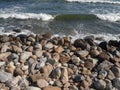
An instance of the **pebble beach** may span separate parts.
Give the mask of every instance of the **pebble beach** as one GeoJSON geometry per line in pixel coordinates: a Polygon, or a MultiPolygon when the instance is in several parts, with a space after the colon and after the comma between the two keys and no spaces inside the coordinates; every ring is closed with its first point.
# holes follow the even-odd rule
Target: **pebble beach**
{"type": "Polygon", "coordinates": [[[101,41],[100,43],[96,43],[95,40],[98,39],[93,36],[87,36],[82,39],[78,38],[73,42],[71,42],[71,37],[65,36],[67,37],[63,37],[55,36],[57,37],[52,37],[52,35],[48,33],[44,34],[40,34],[30,35],[20,34],[16,36],[14,35],[0,35],[0,90],[120,90],[120,42],[117,40],[101,41]]]}

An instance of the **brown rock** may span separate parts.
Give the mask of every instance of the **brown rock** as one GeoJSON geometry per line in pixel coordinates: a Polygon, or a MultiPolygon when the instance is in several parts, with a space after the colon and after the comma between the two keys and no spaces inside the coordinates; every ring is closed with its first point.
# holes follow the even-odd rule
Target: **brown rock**
{"type": "Polygon", "coordinates": [[[41,74],[34,74],[29,77],[31,78],[33,83],[37,81],[39,79],[41,79],[41,74]]]}
{"type": "Polygon", "coordinates": [[[19,68],[16,68],[15,71],[15,75],[18,75],[23,76],[24,72],[19,68]]]}
{"type": "Polygon", "coordinates": [[[62,53],[64,50],[62,46],[57,46],[59,47],[55,48],[55,51],[58,53],[62,53]]]}
{"type": "Polygon", "coordinates": [[[90,60],[86,60],[84,64],[84,65],[87,69],[92,70],[94,66],[94,65],[90,60]]]}
{"type": "Polygon", "coordinates": [[[47,39],[50,39],[51,38],[51,34],[49,33],[45,33],[47,34],[43,34],[43,37],[47,39]]]}
{"type": "Polygon", "coordinates": [[[109,80],[113,80],[115,77],[114,73],[110,70],[109,69],[107,77],[109,80]]]}
{"type": "Polygon", "coordinates": [[[43,51],[39,50],[36,50],[32,53],[34,53],[34,55],[38,56],[36,57],[41,57],[43,55],[43,51]]]}
{"type": "Polygon", "coordinates": [[[70,57],[68,56],[61,55],[60,58],[61,63],[65,63],[69,61],[70,59],[70,57]]]}
{"type": "Polygon", "coordinates": [[[63,67],[62,69],[61,67],[61,80],[66,82],[66,80],[67,82],[69,78],[68,77],[68,73],[67,68],[63,67]]]}
{"type": "Polygon", "coordinates": [[[3,45],[1,49],[2,54],[3,53],[7,51],[9,49],[11,49],[7,46],[9,45],[3,45]]]}
{"type": "Polygon", "coordinates": [[[115,77],[119,78],[120,76],[120,68],[118,67],[112,67],[111,70],[113,72],[115,76],[115,77]]]}
{"type": "Polygon", "coordinates": [[[47,87],[49,85],[47,81],[43,79],[38,79],[37,81],[37,85],[41,88],[47,87]]]}
{"type": "Polygon", "coordinates": [[[91,50],[90,53],[91,57],[95,57],[99,55],[100,52],[97,50],[91,50]]]}
{"type": "Polygon", "coordinates": [[[53,53],[52,56],[52,57],[57,63],[60,59],[60,55],[57,53],[53,53]]]}
{"type": "Polygon", "coordinates": [[[58,87],[48,86],[43,89],[44,90],[60,90],[62,89],[58,87]]]}
{"type": "Polygon", "coordinates": [[[32,52],[25,52],[21,53],[20,57],[20,61],[21,63],[25,63],[27,59],[31,56],[32,56],[32,52]]]}
{"type": "Polygon", "coordinates": [[[22,48],[19,47],[15,45],[12,45],[12,50],[15,52],[20,52],[21,53],[22,52],[22,48]]]}
{"type": "Polygon", "coordinates": [[[81,58],[86,58],[84,57],[88,56],[89,52],[85,50],[80,50],[82,51],[77,51],[77,55],[81,58]]]}
{"type": "Polygon", "coordinates": [[[103,52],[99,54],[98,58],[101,60],[109,60],[110,58],[110,56],[105,52],[103,52]]]}
{"type": "Polygon", "coordinates": [[[1,53],[0,56],[0,61],[6,61],[8,56],[12,53],[11,52],[7,52],[5,53],[1,53]]]}

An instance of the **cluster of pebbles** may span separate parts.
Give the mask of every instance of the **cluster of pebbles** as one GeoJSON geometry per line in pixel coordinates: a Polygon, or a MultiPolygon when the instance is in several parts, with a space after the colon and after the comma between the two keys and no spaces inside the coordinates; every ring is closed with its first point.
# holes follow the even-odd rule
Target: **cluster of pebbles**
{"type": "Polygon", "coordinates": [[[46,34],[40,35],[41,34],[33,35],[29,35],[29,36],[21,34],[21,35],[16,36],[12,35],[1,35],[0,38],[0,90],[120,90],[120,42],[115,40],[111,40],[107,42],[106,41],[102,41],[98,44],[94,42],[95,38],[94,36],[90,36],[86,37],[83,39],[77,39],[73,42],[71,42],[71,37],[53,37],[52,39],[50,34],[46,34]]]}

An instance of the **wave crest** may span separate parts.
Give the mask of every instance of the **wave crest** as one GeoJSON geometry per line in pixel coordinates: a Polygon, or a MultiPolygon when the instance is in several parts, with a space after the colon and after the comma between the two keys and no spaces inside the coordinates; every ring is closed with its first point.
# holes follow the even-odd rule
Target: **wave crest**
{"type": "Polygon", "coordinates": [[[23,19],[36,19],[45,21],[49,21],[50,20],[55,18],[51,15],[49,14],[39,13],[41,14],[29,13],[18,13],[12,14],[14,13],[10,14],[11,13],[7,14],[6,13],[4,14],[0,14],[0,18],[4,18],[5,19],[10,18],[23,19]]]}

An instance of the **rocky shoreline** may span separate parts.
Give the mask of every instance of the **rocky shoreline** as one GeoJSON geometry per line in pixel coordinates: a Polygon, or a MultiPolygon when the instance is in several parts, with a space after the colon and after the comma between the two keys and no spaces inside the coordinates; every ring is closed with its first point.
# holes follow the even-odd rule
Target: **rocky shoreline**
{"type": "Polygon", "coordinates": [[[120,90],[120,42],[115,40],[111,40],[107,42],[103,41],[98,44],[93,41],[95,40],[94,36],[90,36],[86,37],[83,39],[77,39],[73,42],[71,42],[71,37],[55,37],[51,38],[51,34],[45,34],[41,35],[39,34],[26,36],[28,35],[26,35],[21,34],[17,36],[11,35],[1,35],[0,38],[0,90],[120,90]]]}

